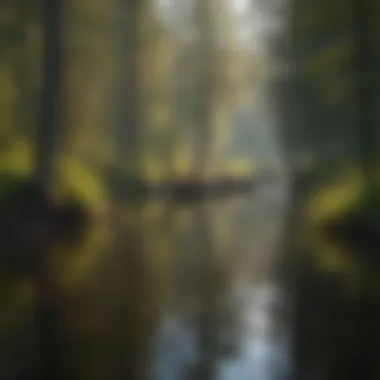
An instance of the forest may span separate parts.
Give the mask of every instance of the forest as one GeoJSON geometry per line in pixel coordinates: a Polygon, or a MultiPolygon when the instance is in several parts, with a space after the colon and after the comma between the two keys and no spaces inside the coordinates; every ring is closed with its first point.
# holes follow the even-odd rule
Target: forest
{"type": "MultiPolygon", "coordinates": [[[[62,378],[108,379],[111,374],[123,373],[128,378],[142,379],[150,337],[164,312],[174,305],[203,304],[199,323],[204,357],[223,355],[214,335],[219,326],[233,325],[233,313],[218,297],[234,282],[236,267],[258,279],[278,270],[283,275],[296,261],[296,296],[302,300],[295,313],[298,367],[314,366],[314,360],[341,378],[359,378],[364,371],[372,378],[365,359],[356,361],[358,372],[342,369],[340,358],[357,353],[355,343],[370,355],[370,332],[363,338],[354,336],[349,344],[331,344],[317,335],[325,329],[302,324],[326,308],[329,335],[339,334],[342,317],[355,310],[360,317],[346,318],[349,331],[359,330],[361,316],[372,326],[377,312],[367,312],[378,301],[380,188],[378,171],[380,50],[377,45],[379,5],[373,0],[287,0],[0,0],[0,290],[5,312],[0,317],[0,370],[33,372],[35,355],[42,350],[47,356],[43,379],[58,379],[64,357],[74,374],[62,378]],[[251,200],[211,198],[210,203],[193,202],[187,183],[213,183],[217,189],[229,183],[227,193],[242,190],[251,200]],[[279,249],[284,257],[276,270],[268,247],[276,240],[277,223],[284,222],[287,235],[279,249]],[[276,203],[286,198],[281,180],[290,185],[289,215],[276,203]],[[181,195],[150,198],[146,194],[172,187],[181,195]],[[63,351],[63,339],[69,340],[80,360],[63,351]],[[35,323],[42,346],[36,349],[38,339],[27,329],[35,323]],[[334,277],[339,278],[339,287],[325,285],[334,277]],[[334,364],[323,350],[327,346],[333,351],[334,364]],[[260,193],[261,183],[270,188],[265,196],[260,193]],[[126,351],[132,353],[127,364],[121,359],[126,351]],[[308,349],[302,349],[305,336],[310,336],[308,349]]],[[[208,360],[200,370],[199,378],[212,379],[208,360]]]]}
{"type": "MultiPolygon", "coordinates": [[[[9,175],[44,177],[42,181],[60,192],[74,191],[91,202],[105,202],[110,188],[121,182],[125,184],[123,192],[128,188],[127,183],[143,182],[151,186],[176,179],[250,176],[254,171],[253,157],[249,145],[241,149],[235,140],[236,116],[249,112],[255,90],[266,86],[265,53],[251,48],[249,33],[245,32],[254,16],[246,16],[243,28],[238,12],[225,2],[173,3],[168,10],[158,1],[128,2],[83,1],[59,2],[49,10],[43,1],[2,1],[1,24],[3,38],[1,60],[1,162],[4,179],[9,175]]],[[[249,127],[242,125],[240,135],[250,138],[249,127]]]]}

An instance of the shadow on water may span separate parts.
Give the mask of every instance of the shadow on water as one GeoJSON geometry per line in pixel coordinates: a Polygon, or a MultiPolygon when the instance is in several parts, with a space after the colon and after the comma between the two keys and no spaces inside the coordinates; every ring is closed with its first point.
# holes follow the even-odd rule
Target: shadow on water
{"type": "Polygon", "coordinates": [[[297,265],[295,283],[295,355],[300,379],[335,380],[346,379],[378,379],[380,374],[378,363],[380,352],[379,320],[380,316],[380,290],[378,278],[379,269],[367,264],[366,259],[375,253],[364,249],[359,250],[313,231],[312,231],[299,253],[301,257],[297,265]]]}
{"type": "Polygon", "coordinates": [[[170,202],[120,203],[111,211],[108,221],[91,232],[83,245],[68,255],[64,247],[55,247],[57,260],[51,263],[51,281],[44,289],[36,287],[36,277],[2,277],[2,311],[0,322],[0,378],[5,380],[40,379],[44,369],[44,357],[50,361],[52,378],[74,379],[120,379],[175,380],[208,379],[213,380],[246,379],[275,380],[285,378],[290,368],[288,328],[284,318],[286,298],[283,289],[276,280],[273,268],[278,255],[283,225],[286,200],[285,191],[276,189],[263,189],[250,196],[180,205],[170,202]],[[57,362],[45,357],[47,352],[40,343],[49,338],[46,334],[46,327],[55,333],[57,362]],[[42,318],[35,313],[36,305],[49,306],[42,318]]]}

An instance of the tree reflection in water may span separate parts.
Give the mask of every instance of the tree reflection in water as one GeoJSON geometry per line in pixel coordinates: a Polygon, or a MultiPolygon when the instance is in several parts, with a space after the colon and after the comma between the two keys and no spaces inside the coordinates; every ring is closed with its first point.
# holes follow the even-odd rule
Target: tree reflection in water
{"type": "MultiPolygon", "coordinates": [[[[277,244],[273,230],[279,231],[283,221],[282,210],[272,208],[270,216],[262,201],[268,196],[263,193],[258,203],[246,200],[234,202],[227,214],[219,215],[220,205],[199,205],[192,210],[192,223],[187,232],[190,236],[191,246],[187,251],[191,256],[192,262],[186,261],[185,273],[192,270],[191,281],[187,284],[190,289],[187,305],[163,319],[154,340],[155,346],[153,353],[153,379],[203,379],[218,380],[247,379],[274,380],[289,378],[292,368],[289,354],[290,344],[290,332],[284,318],[283,311],[286,301],[285,294],[268,273],[268,268],[272,265],[271,261],[260,260],[261,255],[270,254],[277,244]],[[227,222],[231,240],[223,242],[224,252],[218,247],[213,230],[221,219],[227,222]],[[254,224],[259,217],[261,230],[254,234],[250,228],[243,229],[247,222],[254,224]],[[258,276],[249,269],[259,264],[262,274],[258,276]],[[273,241],[268,245],[262,244],[272,237],[273,241]],[[269,227],[272,231],[264,231],[269,227]]],[[[223,204],[224,210],[228,209],[227,204],[223,204]]]]}
{"type": "MultiPolygon", "coordinates": [[[[271,196],[268,191],[255,194],[255,199],[241,198],[182,206],[169,203],[152,202],[138,204],[118,203],[110,217],[109,224],[95,233],[95,240],[69,258],[57,273],[61,297],[57,301],[62,311],[62,333],[64,340],[60,355],[69,379],[103,380],[124,378],[140,380],[192,380],[198,379],[221,380],[254,378],[278,380],[287,370],[287,363],[283,356],[288,343],[282,334],[286,327],[282,322],[277,300],[283,297],[273,282],[272,267],[276,257],[274,253],[282,219],[280,210],[265,206],[271,196]]],[[[26,307],[34,302],[30,296],[16,307],[7,309],[12,318],[0,325],[2,337],[0,344],[5,360],[2,365],[2,380],[32,378],[37,372],[33,365],[23,368],[26,375],[10,374],[15,362],[29,358],[31,363],[39,354],[38,347],[26,345],[30,336],[39,335],[33,325],[33,307],[26,307]],[[16,351],[22,352],[23,358],[8,359],[17,356],[16,351]]]]}

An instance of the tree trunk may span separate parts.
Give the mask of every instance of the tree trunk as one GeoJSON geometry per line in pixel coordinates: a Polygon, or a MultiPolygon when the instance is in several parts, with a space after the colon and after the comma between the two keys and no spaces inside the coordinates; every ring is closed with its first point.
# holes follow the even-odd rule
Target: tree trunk
{"type": "Polygon", "coordinates": [[[120,168],[123,174],[127,170],[127,176],[132,180],[136,179],[139,167],[140,139],[142,131],[142,66],[142,51],[141,47],[142,41],[142,31],[144,27],[144,17],[147,5],[147,0],[120,0],[120,22],[118,26],[120,55],[120,80],[117,93],[118,111],[117,130],[116,135],[118,139],[120,168]]]}
{"type": "Polygon", "coordinates": [[[196,16],[196,25],[199,31],[198,44],[198,51],[197,49],[198,59],[197,85],[195,96],[197,100],[195,110],[195,126],[196,130],[195,137],[195,151],[194,170],[197,175],[207,175],[209,165],[212,137],[212,105],[214,93],[215,81],[215,61],[216,57],[213,18],[213,12],[217,12],[211,0],[199,0],[197,3],[196,16]]]}
{"type": "Polygon", "coordinates": [[[376,150],[377,146],[376,141],[376,101],[374,79],[374,50],[375,42],[372,38],[372,28],[371,5],[369,0],[355,0],[353,12],[354,16],[354,23],[353,28],[356,48],[355,57],[356,95],[357,128],[359,147],[359,158],[361,162],[364,177],[368,184],[372,186],[376,172],[376,150]]]}
{"type": "MultiPolygon", "coordinates": [[[[35,169],[35,179],[41,193],[48,197],[53,184],[58,137],[60,126],[61,78],[61,36],[62,0],[44,0],[42,4],[43,10],[43,35],[45,39],[44,50],[40,123],[38,127],[36,146],[35,169]]],[[[62,315],[59,309],[60,300],[57,290],[57,277],[54,272],[54,267],[52,257],[52,243],[48,238],[38,250],[36,267],[38,268],[35,274],[38,288],[38,298],[36,308],[36,322],[40,340],[40,345],[43,362],[42,372],[40,378],[44,380],[57,379],[65,379],[61,362],[62,345],[60,319],[62,315]]]]}
{"type": "Polygon", "coordinates": [[[23,0],[19,0],[17,5],[18,7],[18,15],[20,18],[20,22],[17,29],[17,46],[18,52],[15,64],[14,65],[14,74],[17,91],[14,110],[15,114],[16,126],[18,132],[29,137],[31,136],[31,131],[35,131],[35,113],[33,105],[35,105],[31,80],[33,74],[31,69],[30,58],[30,44],[28,38],[28,33],[31,23],[35,21],[35,12],[27,1],[23,0]]]}
{"type": "Polygon", "coordinates": [[[44,48],[43,87],[42,89],[40,123],[37,133],[35,168],[35,176],[38,184],[44,192],[49,192],[52,185],[55,166],[55,159],[60,123],[61,82],[61,38],[62,0],[44,0],[43,5],[43,27],[45,42],[44,48]]]}

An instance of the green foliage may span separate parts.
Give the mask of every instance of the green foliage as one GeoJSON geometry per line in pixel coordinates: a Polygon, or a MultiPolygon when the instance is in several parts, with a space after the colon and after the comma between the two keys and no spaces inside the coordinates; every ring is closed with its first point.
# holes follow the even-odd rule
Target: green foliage
{"type": "Polygon", "coordinates": [[[57,187],[57,192],[64,195],[71,194],[88,206],[96,208],[102,206],[107,200],[107,185],[98,173],[93,169],[84,163],[74,157],[75,158],[68,158],[61,161],[58,172],[59,173],[57,187]]]}
{"type": "Polygon", "coordinates": [[[355,201],[362,190],[363,186],[362,178],[357,168],[349,168],[329,184],[318,188],[318,190],[314,189],[306,205],[306,215],[308,219],[314,225],[324,225],[326,222],[343,214],[348,210],[355,201]]]}
{"type": "Polygon", "coordinates": [[[348,211],[349,216],[363,220],[372,221],[379,219],[380,221],[380,185],[375,184],[372,186],[363,188],[357,198],[356,198],[348,211]]]}
{"type": "Polygon", "coordinates": [[[7,204],[9,198],[16,190],[22,182],[24,178],[18,176],[12,172],[0,172],[0,208],[5,204],[7,204]]]}

